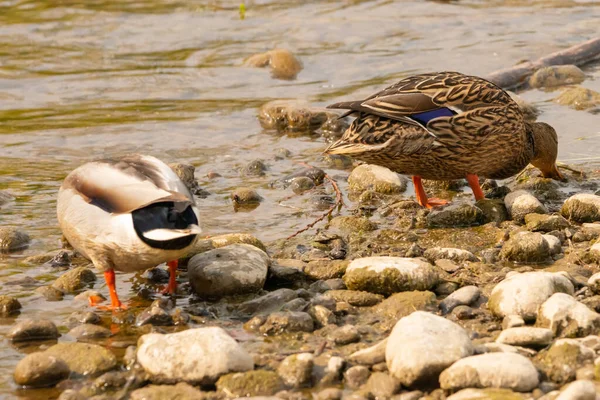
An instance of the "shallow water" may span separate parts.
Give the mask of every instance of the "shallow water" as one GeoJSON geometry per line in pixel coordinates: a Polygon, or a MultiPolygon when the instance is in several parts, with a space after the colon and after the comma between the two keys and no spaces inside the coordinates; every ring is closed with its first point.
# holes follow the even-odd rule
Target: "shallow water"
{"type": "MultiPolygon", "coordinates": [[[[245,19],[240,19],[237,2],[194,2],[155,0],[119,2],[109,1],[0,1],[0,189],[8,189],[17,199],[1,209],[2,226],[19,226],[31,235],[34,243],[25,252],[0,256],[0,291],[19,296],[24,308],[19,318],[46,317],[60,325],[70,312],[86,307],[67,297],[63,302],[46,302],[31,294],[31,288],[3,285],[7,280],[27,276],[51,279],[60,272],[18,264],[21,258],[60,249],[60,234],[55,217],[55,196],[61,181],[71,169],[90,159],[130,152],[150,153],[168,162],[194,163],[201,186],[213,194],[200,202],[206,234],[246,231],[267,242],[290,235],[317,216],[301,197],[290,202],[293,207],[279,206],[278,201],[291,193],[283,189],[269,189],[268,182],[291,172],[303,161],[319,166],[317,159],[326,142],[320,137],[290,137],[264,133],[256,120],[257,108],[272,99],[299,98],[321,106],[340,99],[362,98],[402,77],[418,72],[453,70],[482,76],[525,59],[534,59],[598,35],[600,3],[592,1],[322,1],[306,2],[261,0],[247,3],[245,19]],[[241,67],[245,57],[280,46],[291,50],[304,62],[304,69],[294,81],[274,80],[268,70],[241,67]],[[253,211],[234,213],[228,195],[234,187],[255,186],[267,201],[253,211]],[[242,178],[237,169],[253,159],[263,159],[269,166],[266,177],[242,178]],[[284,161],[273,159],[277,148],[288,148],[293,155],[284,161]],[[210,170],[223,175],[214,181],[205,178],[210,170]]],[[[600,150],[598,114],[570,109],[550,102],[558,93],[531,89],[520,94],[542,110],[539,120],[551,123],[558,131],[561,145],[559,159],[569,163],[597,163],[600,150]]],[[[10,376],[22,352],[3,341],[0,350],[0,397],[46,398],[47,392],[17,391],[10,376]]],[[[581,86],[600,91],[600,65],[585,68],[588,78],[581,86]]],[[[118,277],[122,297],[132,296],[132,275],[118,277]]],[[[0,335],[14,323],[14,319],[0,319],[0,335]]],[[[344,176],[345,172],[330,170],[330,174],[344,176]]],[[[102,282],[95,286],[105,290],[102,282]]]]}

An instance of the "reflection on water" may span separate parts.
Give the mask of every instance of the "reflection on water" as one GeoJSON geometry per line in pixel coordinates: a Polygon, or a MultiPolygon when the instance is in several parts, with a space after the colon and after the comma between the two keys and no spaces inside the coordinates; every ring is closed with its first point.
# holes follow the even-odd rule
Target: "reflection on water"
{"type": "MultiPolygon", "coordinates": [[[[293,171],[302,160],[319,166],[318,157],[325,144],[321,138],[276,136],[262,132],[256,118],[257,108],[269,100],[299,98],[320,106],[340,99],[362,98],[411,73],[439,70],[453,70],[480,75],[578,43],[597,34],[600,4],[593,1],[326,1],[246,1],[246,18],[240,21],[238,1],[31,1],[7,0],[0,3],[0,189],[8,189],[17,199],[1,210],[2,225],[23,227],[34,239],[30,249],[20,254],[0,257],[0,282],[24,276],[52,280],[59,272],[19,263],[24,257],[60,248],[60,235],[55,218],[55,196],[61,180],[74,167],[93,158],[136,151],[151,154],[170,162],[179,161],[195,164],[200,184],[213,194],[200,202],[205,231],[210,234],[238,231],[251,232],[266,241],[282,238],[302,227],[314,217],[304,197],[291,200],[292,207],[283,207],[277,202],[291,193],[281,188],[272,189],[267,183],[293,171]],[[240,67],[246,57],[277,47],[289,48],[303,61],[304,69],[295,81],[277,81],[265,70],[240,67]],[[253,212],[234,213],[228,196],[232,189],[243,185],[257,188],[266,201],[253,212]],[[267,177],[242,177],[237,169],[255,159],[263,159],[268,166],[267,177]],[[289,159],[275,160],[275,150],[287,147],[292,154],[289,159]],[[219,172],[221,179],[207,179],[209,171],[219,172]]],[[[558,93],[533,90],[521,94],[543,111],[539,119],[555,125],[561,140],[560,159],[570,162],[596,162],[600,146],[597,114],[564,108],[550,101],[558,93]]],[[[25,308],[20,318],[43,316],[61,325],[65,316],[83,306],[70,300],[48,303],[32,295],[31,288],[4,285],[1,292],[19,295],[25,308]]],[[[4,343],[0,355],[0,397],[15,392],[10,375],[23,352],[4,343]]],[[[600,68],[589,67],[584,87],[600,91],[600,68]]],[[[45,398],[52,393],[19,391],[21,398],[45,398]]],[[[134,278],[119,279],[120,293],[129,293],[134,278]]],[[[14,320],[0,318],[0,333],[4,333],[14,320]]],[[[344,176],[344,171],[330,171],[332,175],[344,176]]]]}

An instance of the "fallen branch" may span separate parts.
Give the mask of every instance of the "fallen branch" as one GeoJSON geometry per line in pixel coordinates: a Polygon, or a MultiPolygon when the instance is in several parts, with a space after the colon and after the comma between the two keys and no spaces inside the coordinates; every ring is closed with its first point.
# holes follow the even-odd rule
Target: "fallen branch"
{"type": "Polygon", "coordinates": [[[336,194],[336,202],[324,213],[318,218],[311,223],[306,226],[302,229],[296,232],[290,236],[285,239],[287,240],[293,238],[302,233],[314,227],[318,223],[326,218],[330,217],[332,215],[336,208],[341,208],[344,204],[342,194],[336,182],[327,174],[323,177],[330,182],[336,194]]]}
{"type": "Polygon", "coordinates": [[[505,89],[513,89],[524,84],[527,78],[537,70],[545,66],[572,64],[580,66],[600,59],[600,37],[598,37],[560,51],[551,54],[532,62],[525,62],[512,67],[501,69],[490,74],[485,78],[505,89]]]}

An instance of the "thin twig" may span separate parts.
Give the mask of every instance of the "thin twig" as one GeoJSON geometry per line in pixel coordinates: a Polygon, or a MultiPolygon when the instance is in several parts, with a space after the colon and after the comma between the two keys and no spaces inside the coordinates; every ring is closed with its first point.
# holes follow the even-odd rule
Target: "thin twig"
{"type": "Polygon", "coordinates": [[[326,218],[330,217],[332,215],[336,208],[340,208],[345,205],[343,201],[342,194],[336,182],[327,174],[323,177],[328,180],[331,184],[336,194],[336,202],[324,213],[318,218],[314,221],[302,229],[296,232],[290,236],[285,239],[288,240],[293,238],[302,233],[314,227],[318,223],[326,218]]]}

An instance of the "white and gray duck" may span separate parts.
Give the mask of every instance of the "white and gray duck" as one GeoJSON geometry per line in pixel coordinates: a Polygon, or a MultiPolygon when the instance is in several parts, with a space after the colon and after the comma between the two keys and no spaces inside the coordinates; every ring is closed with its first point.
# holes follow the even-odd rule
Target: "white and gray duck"
{"type": "MultiPolygon", "coordinates": [[[[169,268],[170,276],[166,292],[173,294],[176,290],[176,272],[179,259],[189,252],[201,230],[199,226],[199,213],[192,194],[171,168],[157,158],[145,155],[134,154],[121,157],[90,162],[77,168],[66,177],[59,191],[57,205],[58,220],[64,235],[70,244],[104,274],[111,298],[111,309],[125,308],[118,298],[115,286],[115,271],[130,272],[147,269],[166,262],[169,268]]],[[[89,304],[96,305],[98,299],[92,297],[89,304]]]]}

